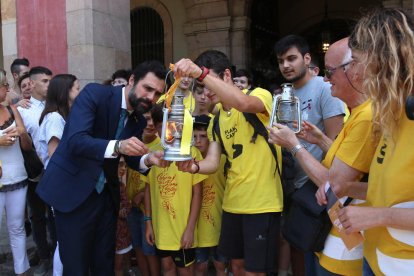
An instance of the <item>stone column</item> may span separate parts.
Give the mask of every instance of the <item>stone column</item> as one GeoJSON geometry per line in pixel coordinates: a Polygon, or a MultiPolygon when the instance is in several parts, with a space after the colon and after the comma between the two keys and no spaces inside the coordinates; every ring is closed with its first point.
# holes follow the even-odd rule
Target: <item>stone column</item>
{"type": "Polygon", "coordinates": [[[231,48],[231,60],[233,64],[238,69],[243,68],[248,69],[250,65],[250,31],[249,33],[251,20],[246,16],[241,16],[232,18],[232,26],[230,34],[231,48]]]}
{"type": "Polygon", "coordinates": [[[0,47],[1,45],[3,55],[0,55],[0,66],[6,70],[9,81],[12,85],[13,81],[13,78],[10,72],[10,66],[13,61],[17,56],[17,40],[16,29],[17,31],[16,22],[16,5],[15,0],[1,0],[1,22],[2,26],[1,31],[2,37],[0,47]]]}
{"type": "Polygon", "coordinates": [[[82,0],[76,1],[70,0],[66,0],[67,33],[68,41],[68,71],[78,77],[83,85],[89,82],[101,82],[109,78],[115,70],[123,68],[128,69],[131,65],[131,46],[130,23],[130,0],[101,0],[97,1],[89,0],[82,0]]]}
{"type": "Polygon", "coordinates": [[[204,51],[211,49],[219,50],[225,53],[233,64],[240,68],[246,68],[249,63],[248,58],[250,54],[249,49],[249,34],[248,30],[250,26],[250,19],[245,15],[247,3],[246,0],[228,1],[198,1],[186,0],[184,3],[186,8],[187,20],[184,26],[184,33],[187,39],[188,48],[190,57],[194,58],[204,51]]]}

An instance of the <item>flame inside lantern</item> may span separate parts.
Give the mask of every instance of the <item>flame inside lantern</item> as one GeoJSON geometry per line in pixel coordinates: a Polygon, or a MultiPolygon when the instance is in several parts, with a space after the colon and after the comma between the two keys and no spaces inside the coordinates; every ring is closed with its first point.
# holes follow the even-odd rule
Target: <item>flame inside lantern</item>
{"type": "Polygon", "coordinates": [[[167,123],[165,138],[165,142],[168,143],[173,143],[175,139],[177,130],[176,123],[177,122],[170,121],[168,122],[167,123]]]}

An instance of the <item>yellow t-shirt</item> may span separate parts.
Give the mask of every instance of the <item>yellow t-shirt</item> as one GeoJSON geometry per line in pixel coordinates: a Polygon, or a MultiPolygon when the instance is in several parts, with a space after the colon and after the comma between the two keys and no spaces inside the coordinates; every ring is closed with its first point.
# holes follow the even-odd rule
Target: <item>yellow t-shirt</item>
{"type": "MultiPolygon", "coordinates": [[[[223,205],[223,209],[227,212],[239,214],[251,214],[271,212],[281,212],[283,208],[283,196],[280,178],[276,169],[276,162],[265,139],[259,135],[255,143],[251,143],[251,138],[254,132],[254,128],[247,122],[243,113],[233,108],[228,112],[219,107],[219,123],[221,135],[231,166],[227,173],[226,188],[224,194],[223,205]]],[[[260,113],[256,114],[262,123],[267,126],[269,122],[269,114],[271,113],[272,99],[271,95],[268,91],[261,88],[255,88],[249,96],[256,97],[262,101],[266,109],[267,113],[260,113]]],[[[213,141],[213,118],[208,131],[210,141],[213,141]]],[[[275,146],[278,153],[279,163],[281,165],[281,150],[279,146],[275,146]]]]}
{"type": "MultiPolygon", "coordinates": [[[[128,167],[127,176],[127,182],[126,186],[127,196],[128,200],[132,203],[133,198],[141,191],[143,191],[145,187],[145,182],[141,180],[141,178],[142,174],[139,172],[135,170],[128,167]]],[[[156,136],[156,139],[150,143],[146,144],[146,146],[152,151],[155,149],[152,149],[160,143],[160,138],[156,136]]],[[[142,211],[144,209],[144,205],[143,203],[138,207],[140,207],[142,211]]]]}
{"type": "MultiPolygon", "coordinates": [[[[359,171],[363,172],[355,181],[359,180],[363,177],[363,173],[368,173],[371,162],[375,149],[372,138],[372,119],[371,102],[368,100],[357,107],[353,108],[350,116],[342,129],[328,151],[325,158],[322,163],[326,168],[330,168],[334,159],[337,158],[349,166],[359,171]]],[[[336,274],[345,275],[362,275],[362,245],[349,252],[346,247],[335,228],[332,229],[326,241],[322,254],[318,254],[320,264],[326,269],[336,274]]]]}
{"type": "MultiPolygon", "coordinates": [[[[414,129],[414,121],[410,121],[403,112],[399,127],[395,131],[394,139],[383,137],[380,141],[376,150],[370,170],[367,198],[367,205],[374,207],[405,208],[414,208],[414,149],[413,145],[414,129]]],[[[367,260],[373,271],[377,275],[412,275],[414,272],[414,230],[402,230],[390,227],[377,227],[365,231],[364,256],[367,260]]]]}
{"type": "Polygon", "coordinates": [[[203,196],[201,209],[197,226],[198,230],[198,247],[210,247],[218,245],[221,227],[222,205],[225,185],[224,168],[226,157],[222,154],[220,161],[220,166],[216,173],[211,175],[203,182],[203,196]]]}
{"type": "MultiPolygon", "coordinates": [[[[179,250],[181,238],[186,228],[190,212],[192,196],[192,187],[197,184],[205,180],[207,176],[199,174],[192,174],[179,171],[174,163],[166,168],[162,168],[153,166],[147,176],[141,178],[146,182],[150,184],[151,203],[152,215],[152,222],[155,238],[155,243],[158,249],[165,250],[179,250]]],[[[201,154],[197,148],[192,147],[192,156],[198,160],[202,159],[201,154]]],[[[193,247],[197,247],[197,227],[195,227],[194,236],[194,242],[193,247]]],[[[157,149],[162,149],[160,143],[157,149]]]]}
{"type": "Polygon", "coordinates": [[[344,111],[345,109],[344,123],[346,123],[350,115],[350,112],[348,107],[344,102],[344,108],[345,106],[344,111]]]}
{"type": "MultiPolygon", "coordinates": [[[[183,101],[185,108],[190,110],[190,112],[191,114],[195,107],[195,100],[191,91],[186,92],[188,93],[186,97],[185,97],[183,101]]],[[[165,100],[165,94],[158,99],[157,104],[165,100]]]]}

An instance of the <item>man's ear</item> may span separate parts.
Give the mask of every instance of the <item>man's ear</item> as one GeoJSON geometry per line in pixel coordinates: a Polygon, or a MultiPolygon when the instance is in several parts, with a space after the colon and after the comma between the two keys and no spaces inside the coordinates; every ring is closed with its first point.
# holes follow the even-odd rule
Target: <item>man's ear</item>
{"type": "Polygon", "coordinates": [[[12,75],[15,80],[19,79],[19,75],[16,73],[12,73],[12,75]]]}
{"type": "Polygon", "coordinates": [[[307,65],[308,67],[311,61],[311,55],[308,53],[307,53],[303,56],[306,67],[307,65]]]}
{"type": "Polygon", "coordinates": [[[134,83],[135,79],[134,80],[134,76],[135,75],[131,74],[128,81],[128,85],[132,87],[134,83]]]}
{"type": "Polygon", "coordinates": [[[223,73],[223,80],[227,83],[231,82],[231,83],[233,82],[232,75],[230,69],[225,69],[225,71],[223,73]]]}

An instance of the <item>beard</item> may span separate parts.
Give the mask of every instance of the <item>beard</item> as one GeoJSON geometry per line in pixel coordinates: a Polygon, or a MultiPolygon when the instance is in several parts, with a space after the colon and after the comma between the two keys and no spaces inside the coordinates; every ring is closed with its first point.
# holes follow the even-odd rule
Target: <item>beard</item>
{"type": "Polygon", "coordinates": [[[151,101],[145,98],[138,98],[135,93],[135,89],[133,88],[132,88],[129,93],[128,98],[129,102],[135,113],[143,115],[145,113],[146,113],[151,110],[153,105],[151,101]]]}
{"type": "Polygon", "coordinates": [[[305,76],[307,72],[307,67],[303,67],[303,68],[299,73],[299,75],[295,76],[290,79],[285,79],[291,83],[294,83],[300,80],[305,77],[305,76]]]}

